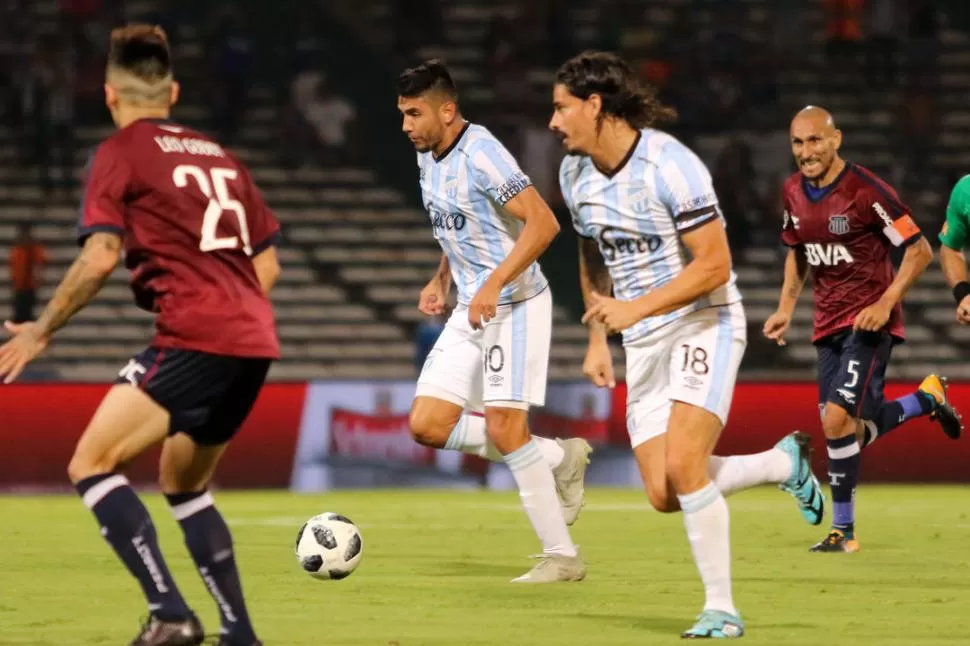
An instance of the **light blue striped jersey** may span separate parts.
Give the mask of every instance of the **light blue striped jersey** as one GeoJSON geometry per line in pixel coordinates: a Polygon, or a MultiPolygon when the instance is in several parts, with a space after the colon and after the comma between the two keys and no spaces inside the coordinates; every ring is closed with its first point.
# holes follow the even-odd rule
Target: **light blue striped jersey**
{"type": "MultiPolygon", "coordinates": [[[[509,254],[524,226],[523,222],[505,212],[503,206],[530,185],[532,181],[521,170],[509,151],[483,126],[467,124],[451,147],[437,161],[431,152],[417,153],[423,203],[430,217],[434,236],[447,256],[460,303],[468,304],[491,273],[509,254]]],[[[507,304],[528,299],[545,289],[549,285],[538,264],[534,263],[502,290],[498,304],[507,304]]]]}
{"type": "MultiPolygon", "coordinates": [[[[621,300],[632,300],[671,281],[690,261],[689,252],[680,239],[682,234],[714,219],[724,222],[707,168],[691,150],[669,134],[648,128],[641,130],[629,156],[612,175],[608,176],[599,171],[587,156],[567,156],[560,167],[560,185],[578,235],[596,240],[614,285],[614,296],[621,300]]],[[[670,313],[646,318],[624,332],[624,344],[635,342],[694,311],[713,306],[730,304],[741,300],[733,269],[728,283],[695,302],[670,313]]]]}

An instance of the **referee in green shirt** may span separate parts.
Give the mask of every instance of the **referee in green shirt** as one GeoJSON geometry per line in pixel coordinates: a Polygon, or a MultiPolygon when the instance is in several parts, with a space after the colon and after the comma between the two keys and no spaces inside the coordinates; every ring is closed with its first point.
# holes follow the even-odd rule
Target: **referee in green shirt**
{"type": "Polygon", "coordinates": [[[957,321],[964,325],[970,325],[970,285],[964,249],[970,235],[970,174],[958,181],[952,190],[946,213],[946,221],[939,236],[941,242],[940,257],[942,268],[948,284],[952,287],[954,297],[957,303],[957,321]]]}

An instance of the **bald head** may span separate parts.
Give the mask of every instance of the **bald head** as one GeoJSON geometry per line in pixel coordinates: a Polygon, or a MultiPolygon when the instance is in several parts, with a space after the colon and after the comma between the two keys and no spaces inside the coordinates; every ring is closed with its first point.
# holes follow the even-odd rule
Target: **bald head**
{"type": "Polygon", "coordinates": [[[837,154],[841,144],[841,132],[836,128],[832,115],[822,107],[808,106],[798,112],[792,120],[790,128],[790,138],[793,155],[800,171],[806,179],[823,186],[834,179],[845,165],[837,154]]]}
{"type": "Polygon", "coordinates": [[[792,120],[792,128],[798,122],[802,122],[820,129],[825,128],[835,130],[836,128],[833,117],[830,112],[823,108],[816,106],[807,106],[796,113],[792,120]]]}

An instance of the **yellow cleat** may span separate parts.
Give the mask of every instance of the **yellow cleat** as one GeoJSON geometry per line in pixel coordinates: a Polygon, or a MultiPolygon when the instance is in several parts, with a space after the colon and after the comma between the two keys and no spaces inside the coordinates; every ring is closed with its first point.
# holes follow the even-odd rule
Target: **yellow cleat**
{"type": "Polygon", "coordinates": [[[936,406],[929,418],[939,421],[944,433],[951,439],[957,439],[961,436],[963,429],[962,419],[959,413],[949,402],[947,396],[947,378],[934,374],[929,374],[920,384],[918,390],[934,398],[936,406]]]}

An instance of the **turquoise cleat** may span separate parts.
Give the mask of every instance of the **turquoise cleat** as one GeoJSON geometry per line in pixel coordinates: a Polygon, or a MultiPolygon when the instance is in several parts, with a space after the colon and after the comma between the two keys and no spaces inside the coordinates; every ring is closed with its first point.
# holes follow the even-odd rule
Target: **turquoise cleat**
{"type": "Polygon", "coordinates": [[[705,610],[698,617],[695,625],[680,636],[684,639],[732,639],[739,638],[744,635],[744,627],[740,616],[733,615],[723,611],[715,610],[705,610]]]}
{"type": "Polygon", "coordinates": [[[793,496],[798,503],[800,511],[807,522],[812,525],[819,525],[823,519],[825,499],[820,484],[811,469],[811,452],[809,448],[810,438],[807,434],[795,431],[778,442],[775,447],[789,455],[794,466],[793,475],[786,481],[779,484],[779,488],[793,496]]]}

